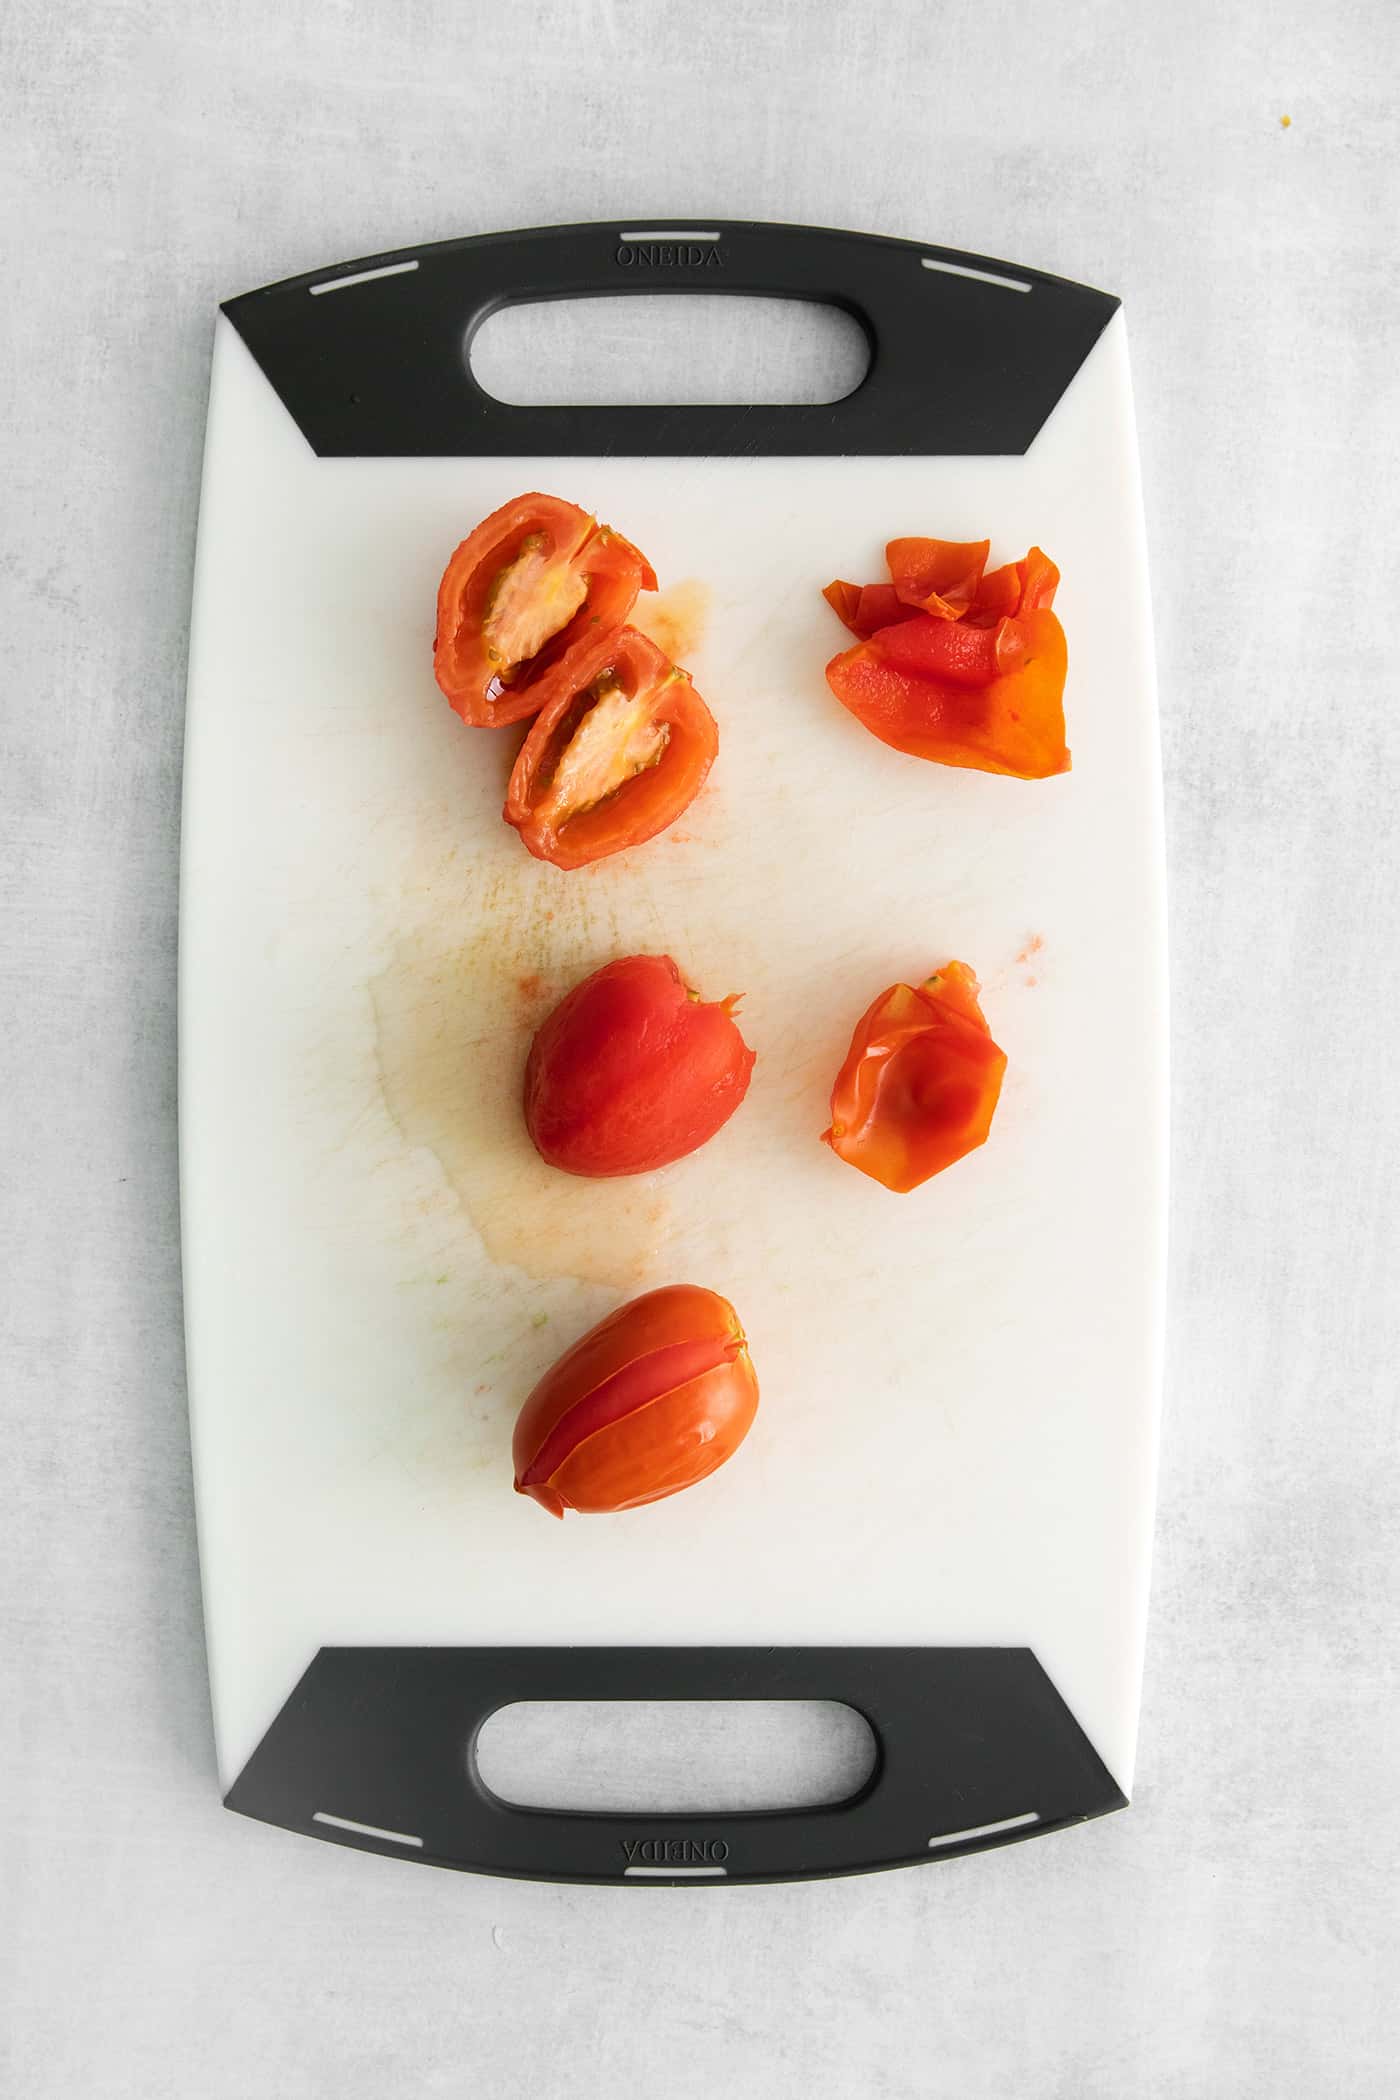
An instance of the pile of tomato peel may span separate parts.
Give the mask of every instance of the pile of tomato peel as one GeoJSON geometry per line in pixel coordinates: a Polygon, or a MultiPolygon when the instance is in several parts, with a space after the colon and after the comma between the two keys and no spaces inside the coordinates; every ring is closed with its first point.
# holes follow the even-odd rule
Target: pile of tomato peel
{"type": "Polygon", "coordinates": [[[1060,572],[1038,546],[1023,559],[984,573],[991,543],[898,537],[885,548],[892,581],[862,586],[834,580],[822,594],[858,642],[828,663],[826,677],[835,696],[870,732],[899,751],[948,765],[1037,780],[1070,770],[1062,702],[1067,662],[1064,632],[1052,608],[1060,572]]]}
{"type": "MultiPolygon", "coordinates": [[[[528,723],[511,770],[503,816],[535,857],[573,871],[656,837],[695,799],[719,751],[717,723],[685,672],[627,620],[639,592],[658,586],[649,562],[631,542],[571,503],[534,492],[499,508],[457,547],[439,585],[434,674],[454,710],[474,729],[528,723]]],[[[1065,635],[1052,608],[1060,573],[1041,548],[987,573],[990,543],[904,537],[887,543],[888,583],[831,582],[822,594],[857,641],[827,664],[827,681],[840,703],[882,742],[919,759],[1035,780],[1070,770],[1064,723],[1065,635]]],[[[706,1477],[734,1452],[754,1419],[759,1392],[743,1328],[727,1299],[692,1286],[673,1286],[630,1301],[586,1333],[533,1388],[515,1425],[515,1487],[551,1513],[618,1511],[661,1499],[706,1477]]],[[[704,1002],[669,956],[637,955],[611,961],[574,986],[537,1031],[527,1061],[522,1108],[539,1156],[568,1175],[604,1178],[659,1171],[710,1141],[744,1101],[755,1061],[736,1020],[737,996],[704,1002]]],[[[908,1193],[987,1140],[1007,1063],[990,1034],[972,969],[952,960],[921,983],[888,986],[862,1015],[832,1088],[825,1143],[847,1164],[896,1193],[908,1193]]]]}

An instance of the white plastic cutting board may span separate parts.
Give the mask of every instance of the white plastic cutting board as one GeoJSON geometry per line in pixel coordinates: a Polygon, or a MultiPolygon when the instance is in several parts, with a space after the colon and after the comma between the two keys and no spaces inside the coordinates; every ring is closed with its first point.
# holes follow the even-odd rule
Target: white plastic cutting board
{"type": "Polygon", "coordinates": [[[322,1643],[1029,1644],[1122,1788],[1131,1785],[1145,1611],[1158,1380],[1164,1192],[1164,958],[1158,754],[1139,490],[1124,325],[1115,315],[1026,456],[964,459],[317,459],[226,319],[218,321],[191,651],[182,914],[181,1107],[188,1339],[202,1557],[220,1768],[229,1785],[322,1643]],[[688,664],[722,731],[711,785],[669,835],[591,870],[566,875],[530,859],[499,815],[517,731],[467,732],[440,698],[430,668],[436,583],[451,548],[495,505],[533,487],[577,501],[638,541],[664,586],[640,618],[688,664]],[[1071,775],[1035,784],[925,765],[879,745],[828,694],[822,668],[844,638],[818,591],[833,576],[874,579],[891,534],[991,537],[994,565],[1040,542],[1062,568],[1071,775]],[[740,1454],[705,1486],[645,1510],[557,1524],[511,1490],[510,1433],[522,1397],[563,1346],[627,1295],[682,1280],[730,1295],[746,1323],[764,1398],[740,1454]],[[668,951],[707,997],[743,992],[743,1028],[759,1059],[746,1105],[702,1152],[656,1176],[604,1185],[557,1176],[532,1154],[516,1104],[530,1031],[564,989],[606,958],[668,951]],[[1009,1072],[990,1142],[913,1196],[893,1197],[821,1146],[829,1088],[856,1019],[878,990],[957,958],[974,966],[1009,1072]]]}

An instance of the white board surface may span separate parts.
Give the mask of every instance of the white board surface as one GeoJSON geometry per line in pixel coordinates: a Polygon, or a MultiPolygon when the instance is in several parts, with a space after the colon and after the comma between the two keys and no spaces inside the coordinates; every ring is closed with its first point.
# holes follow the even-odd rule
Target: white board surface
{"type": "Polygon", "coordinates": [[[1148,1569],[1159,1373],[1165,1124],[1164,956],[1159,767],[1141,515],[1124,326],[1116,316],[1025,458],[317,460],[226,319],[218,322],[191,648],[181,935],[181,1132],[190,1389],[208,1635],[221,1775],[229,1785],[323,1643],[1030,1644],[1124,1791],[1132,1778],[1148,1569]],[[685,661],[720,723],[721,753],[704,795],[668,835],[591,870],[565,874],[531,860],[499,815],[515,731],[467,732],[440,698],[430,669],[436,584],[451,547],[496,504],[539,487],[603,515],[647,551],[664,586],[646,624],[685,661]],[[991,538],[993,564],[1041,543],[1061,567],[1072,774],[1036,784],[924,765],[878,744],[831,699],[822,670],[844,636],[817,593],[832,576],[875,579],[885,539],[898,532],[991,538]],[[736,1458],[704,1486],[643,1511],[556,1523],[511,1490],[510,1433],[520,1401],[555,1354],[625,1296],[681,1280],[718,1288],[741,1310],[764,1394],[756,1427],[736,1458]],[[759,1060],[745,1107],[703,1151],[654,1177],[587,1185],[543,1167],[521,1129],[516,1096],[531,1029],[568,985],[612,955],[668,951],[707,998],[743,991],[743,1029],[759,1060]],[[918,979],[954,956],[974,966],[1009,1071],[989,1144],[912,1196],[895,1198],[820,1145],[830,1085],[858,1015],[885,984],[918,979]]]}

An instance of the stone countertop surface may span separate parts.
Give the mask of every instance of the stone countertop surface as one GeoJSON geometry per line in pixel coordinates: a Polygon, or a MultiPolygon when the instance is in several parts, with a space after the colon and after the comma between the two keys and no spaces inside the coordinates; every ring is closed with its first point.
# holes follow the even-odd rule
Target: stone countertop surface
{"type": "Polygon", "coordinates": [[[0,515],[0,1397],[6,1506],[0,1530],[0,2064],[23,2099],[609,2095],[1032,2100],[1380,2100],[1399,2061],[1396,1728],[1397,1027],[1400,739],[1390,569],[1398,521],[1396,12],[1376,4],[1037,8],[1022,0],[884,6],[550,0],[515,12],[470,4],[34,4],[8,12],[0,77],[5,469],[0,515]],[[175,1122],[177,873],[185,650],[212,318],[220,297],[349,256],[504,226],[671,213],[849,225],[1008,258],[1120,292],[1133,348],[1158,633],[1170,863],[1174,1147],[1167,1384],[1152,1620],[1135,1806],[1087,1829],[912,1871],[791,1888],[598,1891],[414,1871],[223,1814],[213,1774],[185,1411],[175,1122]]]}

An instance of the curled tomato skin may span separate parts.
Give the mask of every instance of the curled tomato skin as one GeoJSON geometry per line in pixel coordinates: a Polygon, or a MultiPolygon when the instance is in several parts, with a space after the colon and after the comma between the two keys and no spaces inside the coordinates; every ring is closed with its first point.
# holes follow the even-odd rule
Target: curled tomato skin
{"type": "Polygon", "coordinates": [[[1026,655],[1027,639],[1021,622],[1005,617],[992,626],[980,626],[917,614],[900,624],[872,636],[887,663],[912,677],[943,681],[971,688],[987,687],[996,678],[1019,668],[1026,655]]]}
{"type": "Polygon", "coordinates": [[[1048,609],[1052,604],[1060,579],[1059,569],[1038,546],[1033,546],[1023,560],[1007,564],[983,577],[966,618],[973,625],[995,625],[1001,618],[1016,618],[1029,612],[1048,609]]]}
{"type": "Polygon", "coordinates": [[[944,620],[959,619],[975,601],[991,542],[957,543],[931,538],[906,537],[890,540],[885,550],[895,593],[903,603],[944,620]]]}
{"type": "Polygon", "coordinates": [[[434,653],[434,676],[455,711],[471,726],[500,726],[526,718],[545,706],[594,637],[623,624],[640,589],[655,590],[657,579],[645,559],[632,544],[572,503],[537,492],[518,497],[483,520],[452,555],[439,585],[434,653]]]}
{"type": "Polygon", "coordinates": [[[613,1512],[660,1500],[704,1479],[735,1452],[753,1422],[760,1394],[742,1326],[728,1300],[696,1286],[670,1286],[625,1303],[581,1337],[537,1384],[523,1405],[514,1433],[515,1488],[553,1515],[613,1512]]]}
{"type": "Polygon", "coordinates": [[[944,662],[935,670],[933,648],[921,664],[915,650],[924,637],[914,621],[881,632],[832,659],[825,675],[836,698],[878,739],[905,753],[947,765],[1030,779],[1051,777],[1071,769],[1062,707],[1067,658],[1063,628],[1049,609],[1001,621],[995,629],[972,630],[965,638],[995,660],[999,647],[1010,667],[981,682],[966,675],[971,663],[944,662]]]}
{"type": "Polygon", "coordinates": [[[715,1135],[744,1099],[755,1060],[733,1019],[734,997],[706,1004],[686,986],[671,957],[633,956],[606,964],[576,985],[539,1028],[526,1061],[524,1114],[532,1141],[544,1160],[568,1173],[597,1178],[638,1174],[665,1166],[695,1150],[715,1135]]]}
{"type": "Polygon", "coordinates": [[[861,1017],[831,1095],[831,1124],[823,1140],[845,1161],[893,1191],[905,1194],[983,1143],[991,1127],[1006,1066],[1006,1056],[992,1040],[978,1000],[979,983],[967,965],[953,961],[918,988],[898,983],[881,994],[861,1017]]]}
{"type": "Polygon", "coordinates": [[[905,604],[891,584],[856,585],[837,579],[825,588],[822,595],[848,629],[862,639],[867,639],[881,629],[919,617],[919,608],[905,604]]]}
{"type": "Polygon", "coordinates": [[[1063,709],[1067,657],[1064,631],[1051,608],[1060,572],[1040,547],[1032,547],[1024,559],[984,574],[988,544],[905,538],[887,544],[892,585],[829,584],[823,594],[859,642],[831,660],[825,676],[841,704],[880,740],[905,753],[944,764],[1031,779],[1049,777],[1070,770],[1063,709]]]}
{"type": "Polygon", "coordinates": [[[718,726],[685,671],[670,663],[652,641],[635,629],[625,627],[590,642],[531,726],[510,775],[504,815],[533,855],[570,871],[652,838],[678,818],[700,792],[718,750],[718,726]]]}

